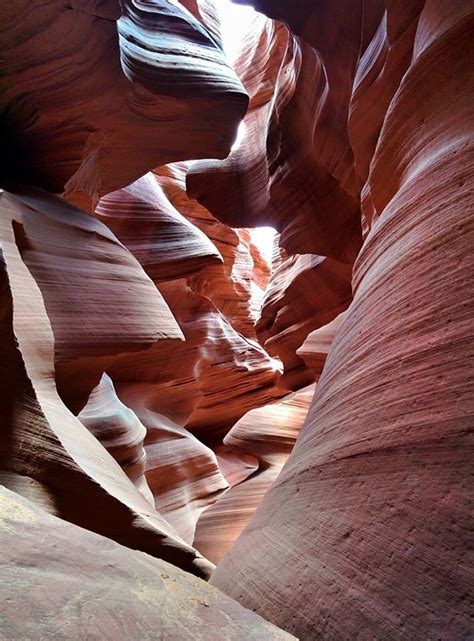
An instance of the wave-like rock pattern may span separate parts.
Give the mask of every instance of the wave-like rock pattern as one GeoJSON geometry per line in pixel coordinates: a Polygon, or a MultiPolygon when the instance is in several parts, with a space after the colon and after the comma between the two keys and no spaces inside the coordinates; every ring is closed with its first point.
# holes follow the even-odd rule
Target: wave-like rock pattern
{"type": "Polygon", "coordinates": [[[183,339],[182,333],[163,298],[141,266],[105,225],[73,206],[40,190],[22,188],[8,201],[13,215],[16,240],[22,257],[38,284],[42,294],[55,337],[55,360],[56,378],[60,395],[74,412],[80,410],[101,376],[117,355],[148,348],[159,340],[167,339],[175,342],[183,339]]]}
{"type": "Polygon", "coordinates": [[[314,380],[315,372],[307,367],[303,359],[296,352],[311,331],[324,327],[348,307],[352,298],[351,283],[352,267],[330,258],[303,254],[295,256],[283,257],[278,264],[274,263],[272,275],[266,291],[256,329],[259,340],[268,352],[281,360],[284,366],[284,375],[279,384],[289,390],[300,389],[314,380]]]}
{"type": "MultiPolygon", "coordinates": [[[[368,234],[355,266],[353,281],[354,299],[337,333],[301,434],[286,466],[234,547],[221,563],[212,579],[215,585],[303,639],[443,639],[465,639],[472,636],[470,590],[474,576],[467,557],[472,509],[470,488],[474,410],[469,360],[473,355],[472,312],[473,243],[472,192],[473,161],[472,134],[474,87],[471,74],[473,11],[466,3],[427,0],[411,33],[413,56],[388,105],[364,190],[364,214],[368,234]]],[[[387,25],[406,13],[404,5],[388,3],[387,25]]],[[[324,23],[318,26],[318,37],[325,38],[324,23]]],[[[349,18],[340,15],[341,28],[349,18]]]]}
{"type": "Polygon", "coordinates": [[[128,477],[151,504],[154,505],[153,496],[147,484],[145,473],[146,453],[144,447],[144,440],[147,434],[147,430],[134,413],[118,399],[112,381],[107,375],[103,374],[100,383],[92,392],[85,407],[78,413],[78,418],[106,449],[119,464],[128,477]]]}
{"type": "Polygon", "coordinates": [[[468,556],[471,508],[470,491],[474,405],[468,360],[474,356],[472,328],[473,156],[472,5],[462,0],[414,0],[398,3],[381,0],[302,1],[255,0],[254,5],[276,21],[258,14],[242,41],[234,72],[226,61],[214,0],[13,1],[0,15],[0,133],[1,139],[0,192],[0,482],[32,502],[2,492],[2,541],[10,585],[25,615],[14,622],[9,598],[0,636],[113,636],[160,635],[172,638],[269,638],[278,633],[216,592],[172,569],[173,599],[156,590],[156,563],[120,547],[92,531],[207,578],[218,561],[212,581],[231,596],[306,640],[464,641],[473,637],[470,590],[474,577],[468,556]],[[254,245],[252,226],[275,227],[274,260],[269,266],[254,245]],[[73,595],[75,617],[60,575],[88,588],[73,595]],[[43,568],[53,580],[48,602],[38,586],[43,568]],[[280,398],[314,380],[317,388],[305,421],[311,390],[280,398]],[[89,585],[107,580],[107,608],[89,585]],[[118,606],[119,618],[108,622],[109,605],[118,606]],[[231,144],[249,101],[239,138],[231,144]],[[67,550],[59,559],[49,544],[67,550]]]}
{"type": "Polygon", "coordinates": [[[261,266],[262,261],[243,230],[235,230],[220,222],[204,207],[187,195],[185,182],[188,164],[181,163],[166,166],[155,171],[158,180],[168,198],[176,209],[207,236],[218,250],[223,259],[223,265],[214,264],[203,269],[190,281],[193,290],[209,298],[221,313],[233,326],[237,331],[252,338],[256,338],[254,326],[259,313],[262,295],[262,274],[254,275],[255,266],[261,266]]]}
{"type": "Polygon", "coordinates": [[[107,225],[116,236],[132,253],[155,282],[186,277],[210,265],[220,265],[223,261],[217,249],[205,234],[187,220],[171,203],[163,192],[152,173],[149,173],[128,187],[103,197],[99,202],[96,211],[97,218],[107,225]]]}
{"type": "Polygon", "coordinates": [[[11,481],[16,489],[25,487],[31,478],[36,487],[28,493],[42,509],[52,509],[63,518],[127,545],[167,559],[198,575],[207,576],[213,566],[181,540],[161,515],[154,510],[125,474],[119,465],[91,433],[63,404],[57,392],[54,379],[54,337],[39,287],[21,257],[16,238],[21,234],[23,226],[21,215],[27,208],[21,198],[3,192],[0,197],[2,215],[0,228],[2,248],[1,304],[0,413],[2,431],[0,465],[7,473],[2,480],[11,481]]]}
{"type": "Polygon", "coordinates": [[[298,350],[297,348],[297,354],[313,372],[317,381],[322,373],[327,356],[344,317],[344,311],[328,324],[323,326],[318,329],[311,332],[298,350]]]}
{"type": "Polygon", "coordinates": [[[90,210],[99,196],[123,187],[156,166],[181,159],[226,156],[232,143],[238,123],[245,112],[248,99],[234,72],[228,65],[219,44],[194,16],[177,2],[135,0],[98,2],[54,2],[16,0],[3,7],[0,24],[2,58],[1,71],[2,75],[0,125],[3,141],[0,178],[16,179],[57,193],[65,191],[71,201],[90,210]]]}
{"type": "MultiPolygon", "coordinates": [[[[293,36],[284,25],[259,17],[245,40],[235,67],[250,96],[249,110],[244,120],[245,130],[242,140],[225,161],[202,161],[191,165],[187,175],[188,193],[204,205],[223,222],[235,226],[269,225],[280,231],[279,244],[287,253],[299,255],[287,257],[273,274],[257,327],[259,338],[269,352],[283,361],[286,373],[280,384],[287,390],[299,389],[315,379],[296,352],[309,333],[330,321],[348,306],[351,299],[351,277],[353,261],[361,242],[359,195],[354,173],[354,162],[347,131],[350,97],[347,81],[354,75],[355,51],[353,44],[335,69],[331,57],[327,61],[303,39],[293,36]],[[306,294],[316,288],[319,295],[309,298],[306,294]],[[344,89],[339,81],[341,74],[344,78],[344,89]]],[[[327,46],[342,33],[330,33],[327,46]]],[[[349,29],[355,29],[355,17],[351,15],[349,29]]]]}
{"type": "Polygon", "coordinates": [[[305,419],[314,391],[314,384],[273,404],[263,406],[249,412],[236,423],[224,438],[227,456],[233,452],[235,458],[239,457],[241,472],[248,468],[248,457],[255,458],[257,465],[252,474],[233,483],[231,488],[200,516],[197,526],[194,544],[205,556],[215,563],[219,562],[241,533],[258,507],[269,488],[277,478],[293,447],[300,429],[305,419]],[[243,469],[242,463],[246,464],[243,469]]]}
{"type": "Polygon", "coordinates": [[[234,226],[270,225],[280,232],[280,244],[290,253],[314,253],[351,263],[360,244],[360,223],[357,191],[354,186],[352,160],[345,124],[348,112],[350,95],[339,96],[328,80],[328,71],[317,54],[307,43],[292,36],[284,26],[261,20],[255,26],[260,32],[257,38],[254,33],[245,42],[241,56],[235,63],[236,69],[250,96],[249,110],[244,120],[245,132],[240,145],[223,161],[203,161],[192,165],[187,177],[188,192],[222,221],[234,226]]]}
{"type": "Polygon", "coordinates": [[[257,342],[239,333],[219,312],[210,299],[194,291],[184,279],[160,283],[160,289],[182,330],[186,340],[181,343],[174,341],[159,341],[148,350],[116,360],[109,370],[119,395],[135,411],[135,403],[152,411],[166,416],[208,443],[218,443],[235,421],[248,411],[282,396],[282,391],[276,387],[280,376],[280,365],[271,358],[257,342]]]}
{"type": "Polygon", "coordinates": [[[193,542],[196,524],[202,511],[214,502],[222,492],[228,488],[228,484],[220,469],[215,453],[188,431],[164,417],[143,408],[141,414],[147,430],[145,443],[146,459],[146,477],[154,498],[154,503],[157,510],[164,515],[181,537],[190,544],[193,542]]]}

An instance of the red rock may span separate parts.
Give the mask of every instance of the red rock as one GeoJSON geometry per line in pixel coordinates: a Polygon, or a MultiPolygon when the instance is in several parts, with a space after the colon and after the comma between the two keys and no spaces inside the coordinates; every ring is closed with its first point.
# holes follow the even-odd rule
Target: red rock
{"type": "Polygon", "coordinates": [[[145,478],[146,453],[144,447],[144,440],[147,434],[147,430],[134,413],[117,398],[112,380],[104,373],[100,382],[92,392],[85,407],[78,413],[78,418],[97,439],[120,465],[129,478],[150,503],[154,505],[153,496],[145,478]]]}
{"type": "MultiPolygon", "coordinates": [[[[241,144],[223,161],[203,161],[192,165],[187,177],[188,193],[204,205],[219,219],[232,226],[251,227],[268,224],[280,232],[280,244],[290,253],[313,253],[349,262],[353,260],[360,244],[360,224],[358,195],[354,180],[352,157],[346,128],[350,94],[349,88],[360,43],[352,42],[343,60],[338,57],[337,66],[331,65],[334,81],[327,78],[328,68],[322,65],[320,56],[305,42],[292,36],[282,25],[262,20],[258,24],[259,34],[245,40],[240,58],[235,63],[236,70],[250,96],[249,110],[244,120],[246,128],[241,144]]],[[[360,28],[356,12],[351,11],[350,29],[360,28]]],[[[331,30],[330,38],[342,39],[331,30]]]]}
{"type": "Polygon", "coordinates": [[[214,502],[223,491],[227,489],[228,484],[219,467],[216,455],[187,430],[152,412],[144,410],[142,416],[147,429],[145,445],[146,457],[146,477],[154,498],[155,507],[168,521],[185,541],[192,544],[198,519],[201,512],[214,502]]]}
{"type": "Polygon", "coordinates": [[[57,392],[54,379],[54,338],[40,290],[20,255],[16,240],[24,234],[24,223],[18,216],[27,207],[15,197],[3,192],[0,196],[2,214],[0,231],[2,248],[1,299],[0,416],[3,433],[0,452],[0,468],[8,473],[2,477],[3,482],[13,481],[15,489],[25,487],[31,478],[36,487],[28,493],[42,509],[52,509],[63,518],[130,546],[167,559],[198,575],[207,576],[212,565],[178,537],[170,525],[152,507],[127,477],[119,465],[89,431],[63,404],[57,392]]]}
{"type": "Polygon", "coordinates": [[[202,581],[165,562],[120,545],[49,515],[13,492],[0,487],[0,541],[2,552],[2,583],[0,589],[2,605],[1,636],[12,641],[34,638],[63,639],[77,638],[94,640],[123,638],[150,641],[159,637],[176,641],[201,640],[239,641],[254,638],[276,641],[295,639],[291,635],[280,630],[202,581]],[[18,616],[18,603],[22,603],[22,616],[18,616]]]}
{"type": "Polygon", "coordinates": [[[155,173],[163,190],[175,208],[193,224],[206,234],[218,250],[224,261],[223,265],[216,264],[204,268],[189,281],[194,291],[208,297],[239,333],[256,339],[254,325],[258,315],[256,308],[260,302],[254,300],[261,293],[255,291],[255,284],[261,281],[261,275],[254,276],[255,260],[260,267],[261,259],[256,256],[251,244],[241,231],[234,230],[218,221],[211,213],[196,201],[187,196],[185,184],[187,166],[183,163],[160,168],[155,173]]]}
{"type": "Polygon", "coordinates": [[[242,482],[257,470],[259,466],[258,459],[254,456],[237,452],[230,447],[223,444],[215,447],[215,451],[218,461],[220,470],[225,477],[231,487],[242,482]]]}
{"type": "Polygon", "coordinates": [[[237,422],[226,436],[223,443],[236,450],[261,456],[276,453],[289,455],[295,443],[297,437],[305,419],[316,387],[312,385],[304,389],[289,395],[276,403],[260,407],[248,413],[237,422]]]}
{"type": "Polygon", "coordinates": [[[297,354],[297,350],[311,331],[324,326],[347,308],[352,298],[351,285],[352,267],[329,258],[304,254],[296,256],[284,257],[277,266],[274,262],[272,275],[268,285],[256,329],[259,340],[268,352],[282,361],[284,366],[284,375],[279,383],[281,387],[288,389],[299,389],[315,380],[314,373],[307,368],[305,363],[297,354]]]}
{"type": "Polygon", "coordinates": [[[60,394],[70,408],[76,411],[80,410],[99,381],[103,371],[111,364],[117,355],[147,348],[160,339],[183,340],[183,335],[164,300],[141,266],[105,226],[80,210],[42,191],[23,188],[12,195],[4,195],[3,201],[8,205],[4,215],[13,218],[17,244],[23,259],[39,285],[55,337],[55,358],[56,378],[60,394]]]}
{"type": "Polygon", "coordinates": [[[332,344],[342,322],[345,313],[343,312],[337,316],[334,320],[318,329],[311,332],[296,353],[314,373],[317,381],[319,379],[332,344]]]}
{"type": "MultiPolygon", "coordinates": [[[[8,528],[7,569],[16,610],[8,610],[7,638],[51,635],[51,620],[72,639],[95,624],[91,637],[117,635],[94,591],[73,595],[77,610],[97,618],[82,624],[70,616],[69,588],[58,575],[82,584],[105,583],[127,637],[154,635],[181,638],[271,638],[255,619],[219,595],[215,612],[204,615],[183,586],[172,605],[154,591],[151,616],[132,590],[139,580],[153,586],[149,559],[145,574],[136,569],[137,554],[118,548],[112,564],[92,532],[82,534],[80,555],[49,533],[63,526],[73,542],[83,527],[206,577],[218,561],[212,581],[229,595],[305,640],[463,641],[474,636],[469,598],[474,576],[468,556],[474,403],[471,383],[474,227],[472,217],[474,89],[471,68],[474,9],[462,0],[363,1],[255,0],[255,6],[280,22],[258,15],[242,42],[234,73],[224,58],[218,15],[212,0],[95,2],[15,2],[0,17],[2,91],[0,184],[14,193],[0,195],[0,237],[4,259],[0,273],[0,482],[32,501],[44,514],[8,528]],[[256,250],[252,228],[268,224],[276,229],[272,266],[256,250]],[[279,401],[287,391],[318,381],[307,419],[308,390],[279,401]],[[37,585],[43,568],[53,579],[49,605],[37,585]],[[249,92],[250,107],[227,159],[249,92]],[[47,511],[73,523],[53,526],[47,511]],[[50,542],[67,550],[61,557],[51,554],[50,542]],[[47,189],[17,188],[18,181],[47,189]],[[19,603],[25,616],[14,625],[19,603]]],[[[8,512],[25,513],[25,503],[8,501],[8,512]]]]}
{"type": "MultiPolygon", "coordinates": [[[[471,213],[473,164],[472,131],[474,92],[471,72],[473,13],[466,4],[427,0],[420,14],[413,45],[413,58],[387,110],[365,188],[365,219],[372,226],[354,267],[354,298],[334,341],[305,424],[287,464],[242,535],[213,575],[213,584],[304,639],[466,639],[473,633],[468,594],[474,578],[467,556],[471,515],[470,478],[472,465],[472,419],[474,408],[469,357],[473,352],[472,327],[472,290],[474,227],[471,213]]],[[[388,10],[396,15],[405,9],[394,3],[388,10]]]]}
{"type": "Polygon", "coordinates": [[[257,342],[237,332],[225,317],[221,315],[209,298],[195,292],[183,279],[160,284],[160,289],[184,333],[186,341],[179,344],[175,341],[159,341],[151,349],[116,360],[109,370],[120,396],[130,408],[137,412],[136,405],[166,416],[208,443],[218,442],[238,418],[251,409],[280,397],[284,392],[276,387],[280,376],[280,364],[272,359],[257,342]]]}
{"type": "Polygon", "coordinates": [[[137,259],[152,279],[156,282],[189,276],[209,265],[222,264],[222,259],[216,248],[205,234],[189,222],[177,211],[166,197],[152,174],[148,174],[128,187],[103,197],[99,202],[95,212],[98,219],[108,226],[137,259]]]}
{"type": "Polygon", "coordinates": [[[224,439],[227,450],[227,457],[232,450],[235,456],[256,458],[258,470],[253,470],[252,475],[236,483],[211,506],[206,509],[198,520],[194,544],[204,555],[215,563],[219,562],[241,533],[258,507],[266,493],[277,478],[293,447],[300,429],[305,419],[314,391],[314,385],[291,395],[276,403],[252,410],[237,422],[224,439]]]}
{"type": "Polygon", "coordinates": [[[0,47],[4,54],[2,64],[2,163],[0,176],[32,184],[56,193],[65,191],[69,200],[86,208],[93,208],[98,197],[125,186],[156,166],[181,159],[226,156],[232,143],[238,123],[245,112],[248,99],[217,43],[196,19],[179,4],[156,0],[148,3],[110,0],[106,2],[31,2],[15,0],[2,10],[0,47]]]}

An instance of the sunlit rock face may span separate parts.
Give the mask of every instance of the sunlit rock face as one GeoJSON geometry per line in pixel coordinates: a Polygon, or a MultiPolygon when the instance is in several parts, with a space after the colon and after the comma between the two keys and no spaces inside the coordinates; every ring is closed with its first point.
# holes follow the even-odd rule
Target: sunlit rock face
{"type": "Polygon", "coordinates": [[[115,0],[65,3],[15,0],[0,15],[0,161],[0,430],[0,521],[0,542],[7,573],[6,615],[0,623],[0,637],[15,641],[33,636],[74,638],[265,639],[411,641],[465,641],[474,636],[468,598],[474,578],[468,555],[474,401],[471,382],[473,296],[472,143],[474,91],[471,71],[473,12],[468,2],[440,0],[310,2],[254,1],[258,14],[246,8],[247,27],[224,19],[224,0],[115,0]],[[258,243],[255,227],[270,226],[271,257],[258,243]],[[235,56],[228,55],[227,33],[233,32],[235,56]],[[43,598],[45,575],[52,578],[47,601],[43,598]],[[9,604],[22,603],[22,618],[9,604]],[[212,580],[213,588],[190,575],[212,580]]]}
{"type": "Polygon", "coordinates": [[[234,464],[229,472],[221,462],[222,470],[229,480],[230,489],[202,514],[198,522],[194,542],[197,548],[214,563],[218,563],[234,542],[247,524],[267,491],[278,476],[290,453],[305,419],[314,393],[314,384],[271,405],[265,405],[249,412],[234,425],[224,439],[226,450],[217,452],[227,456],[232,452],[234,459],[234,464]],[[237,461],[244,475],[244,479],[232,482],[231,472],[235,474],[237,461]],[[255,456],[257,467],[245,473],[255,456]]]}
{"type": "Polygon", "coordinates": [[[108,0],[104,2],[51,2],[15,0],[3,8],[1,17],[2,83],[1,88],[2,178],[27,182],[57,193],[65,191],[68,199],[89,209],[99,196],[125,186],[158,165],[177,160],[204,157],[225,157],[229,150],[239,121],[245,112],[247,96],[213,36],[181,4],[158,0],[151,2],[108,0]]]}
{"type": "MultiPolygon", "coordinates": [[[[1,469],[6,472],[4,483],[19,493],[32,480],[35,490],[29,493],[41,508],[53,511],[59,516],[122,543],[167,559],[199,575],[207,575],[212,566],[193,549],[182,541],[162,516],[151,508],[150,504],[107,450],[63,403],[57,391],[54,378],[54,338],[41,290],[21,256],[19,246],[24,239],[30,213],[41,213],[32,209],[35,201],[57,214],[62,202],[41,193],[33,192],[32,196],[1,194],[2,282],[2,320],[0,372],[0,412],[3,435],[1,449],[1,469]]],[[[177,332],[177,325],[173,320],[172,329],[177,332]]]]}
{"type": "MultiPolygon", "coordinates": [[[[471,490],[472,432],[474,407],[471,379],[473,295],[472,134],[474,88],[471,70],[473,14],[468,4],[430,1],[418,3],[365,4],[363,50],[351,76],[356,80],[350,102],[349,128],[358,182],[362,187],[362,217],[366,238],[355,264],[352,281],[354,299],[340,324],[300,437],[286,465],[241,536],[214,573],[212,583],[302,639],[466,639],[473,635],[468,596],[474,573],[467,557],[469,523],[472,515],[471,490]]],[[[294,13],[285,3],[260,3],[272,15],[283,18],[335,67],[348,50],[342,46],[326,50],[330,34],[349,27],[359,3],[339,14],[335,3],[300,3],[294,13]],[[319,23],[310,19],[321,10],[319,23]]]]}

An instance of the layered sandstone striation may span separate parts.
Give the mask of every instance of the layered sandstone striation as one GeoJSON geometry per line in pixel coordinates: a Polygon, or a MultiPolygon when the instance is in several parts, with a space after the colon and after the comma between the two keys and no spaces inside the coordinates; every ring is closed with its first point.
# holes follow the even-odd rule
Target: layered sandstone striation
{"type": "Polygon", "coordinates": [[[38,491],[33,494],[41,508],[52,510],[61,517],[125,544],[166,558],[199,575],[207,575],[213,567],[191,547],[185,544],[161,515],[154,510],[110,454],[62,401],[56,387],[54,377],[54,336],[39,286],[21,257],[18,239],[24,240],[26,226],[23,217],[32,211],[25,203],[30,197],[46,206],[52,200],[49,211],[54,212],[58,204],[56,199],[34,192],[34,196],[1,194],[2,280],[2,325],[0,385],[0,408],[3,432],[0,461],[7,485],[19,491],[31,481],[38,491]]]}
{"type": "Polygon", "coordinates": [[[3,142],[1,178],[20,180],[57,193],[65,191],[68,199],[90,210],[99,196],[125,186],[159,164],[191,158],[226,157],[239,121],[245,112],[248,98],[212,34],[181,4],[158,0],[150,3],[110,0],[103,2],[54,2],[15,0],[3,8],[1,19],[2,80],[0,124],[3,142]]]}
{"type": "Polygon", "coordinates": [[[0,635],[13,641],[38,636],[51,638],[282,639],[341,641],[465,641],[473,637],[470,592],[474,574],[468,555],[472,519],[473,335],[473,218],[473,8],[463,0],[252,1],[257,11],[241,37],[235,61],[226,58],[216,0],[125,0],[53,2],[13,0],[0,15],[0,328],[0,483],[0,554],[7,579],[0,635]],[[272,260],[256,246],[254,227],[274,228],[272,260]],[[281,632],[249,610],[288,631],[281,632]]]}
{"type": "MultiPolygon", "coordinates": [[[[352,135],[362,136],[363,103],[381,98],[377,110],[380,134],[371,121],[368,131],[377,141],[353,146],[362,186],[362,211],[366,238],[355,265],[352,282],[354,298],[336,335],[305,424],[287,464],[238,541],[218,567],[211,581],[223,590],[303,639],[465,639],[472,636],[470,593],[474,573],[466,555],[472,514],[471,491],[472,432],[474,408],[469,361],[473,354],[472,317],[473,242],[472,195],[473,158],[472,141],[474,90],[471,74],[473,11],[465,2],[429,1],[408,6],[390,3],[382,16],[369,12],[363,24],[373,33],[359,62],[357,90],[351,103],[352,135]],[[399,57],[389,48],[400,43],[399,57]],[[374,149],[367,175],[367,154],[374,149]]],[[[326,38],[325,22],[312,26],[309,19],[294,26],[319,52],[320,38],[326,38]]],[[[283,16],[283,3],[267,3],[273,15],[283,16]]],[[[342,14],[334,20],[333,31],[343,27],[350,17],[342,14]]],[[[297,19],[298,11],[285,14],[290,24],[297,19]]]]}
{"type": "Polygon", "coordinates": [[[281,471],[293,447],[307,414],[314,392],[314,384],[302,390],[289,395],[280,401],[260,407],[249,412],[236,423],[224,438],[225,451],[219,450],[221,457],[224,452],[228,458],[231,452],[235,461],[232,472],[239,469],[244,478],[233,481],[225,466],[221,463],[224,473],[229,479],[230,489],[202,514],[197,524],[194,544],[202,553],[214,563],[218,563],[236,540],[256,510],[264,496],[281,471]],[[256,461],[256,467],[251,469],[252,460],[256,461]]]}

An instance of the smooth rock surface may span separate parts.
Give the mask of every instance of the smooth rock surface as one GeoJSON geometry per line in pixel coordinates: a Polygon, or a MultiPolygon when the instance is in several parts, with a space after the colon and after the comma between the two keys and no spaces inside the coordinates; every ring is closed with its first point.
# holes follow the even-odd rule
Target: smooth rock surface
{"type": "Polygon", "coordinates": [[[20,496],[0,487],[0,550],[2,618],[0,624],[0,636],[8,641],[79,640],[126,639],[187,641],[191,639],[206,641],[288,640],[296,638],[280,630],[202,581],[165,562],[126,548],[104,538],[48,515],[20,496]],[[22,605],[23,616],[19,616],[18,603],[22,605]]]}
{"type": "Polygon", "coordinates": [[[23,225],[16,217],[22,209],[14,196],[3,192],[0,196],[0,232],[2,256],[1,267],[0,415],[3,437],[0,442],[0,467],[5,473],[3,483],[11,481],[16,489],[27,487],[29,479],[33,480],[33,495],[41,508],[54,511],[66,519],[128,545],[164,557],[201,576],[208,576],[212,565],[181,539],[161,515],[155,511],[126,475],[119,465],[99,442],[63,403],[57,392],[54,376],[54,337],[39,287],[21,257],[17,241],[23,225]]]}
{"type": "Polygon", "coordinates": [[[194,16],[178,3],[159,0],[148,2],[108,0],[104,2],[14,0],[3,7],[0,19],[0,48],[3,52],[0,129],[3,143],[0,173],[0,180],[20,180],[56,193],[65,191],[67,199],[91,211],[100,196],[126,186],[154,167],[171,161],[207,157],[225,157],[229,151],[239,122],[246,110],[248,99],[234,72],[227,63],[219,44],[194,16]]]}
{"type": "MultiPolygon", "coordinates": [[[[474,14],[468,3],[427,0],[412,32],[413,58],[388,107],[363,192],[364,217],[368,234],[356,262],[353,277],[354,298],[336,335],[306,421],[290,458],[240,538],[218,567],[211,581],[229,594],[304,639],[405,641],[409,639],[461,641],[472,637],[472,590],[474,571],[469,554],[472,520],[474,395],[472,383],[473,331],[474,220],[472,216],[474,161],[472,129],[474,94],[472,71],[474,14]]],[[[397,3],[388,5],[388,22],[406,9],[397,3]]]]}

